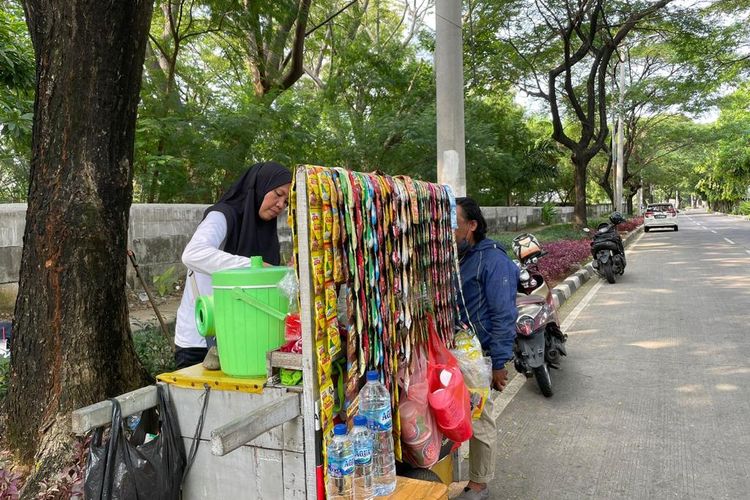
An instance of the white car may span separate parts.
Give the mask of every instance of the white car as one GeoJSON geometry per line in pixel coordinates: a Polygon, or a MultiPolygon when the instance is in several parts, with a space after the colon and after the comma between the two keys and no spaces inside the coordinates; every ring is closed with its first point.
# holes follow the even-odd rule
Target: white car
{"type": "Polygon", "coordinates": [[[671,203],[657,203],[648,205],[644,215],[644,231],[648,233],[651,228],[671,228],[675,231],[678,231],[678,212],[671,203]]]}

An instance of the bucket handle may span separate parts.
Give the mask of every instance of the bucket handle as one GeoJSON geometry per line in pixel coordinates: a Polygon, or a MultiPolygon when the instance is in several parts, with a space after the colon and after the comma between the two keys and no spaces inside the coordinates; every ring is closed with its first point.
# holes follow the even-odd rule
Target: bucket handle
{"type": "Polygon", "coordinates": [[[232,290],[234,298],[242,301],[281,321],[285,320],[286,314],[259,300],[241,291],[241,288],[237,287],[232,290]]]}

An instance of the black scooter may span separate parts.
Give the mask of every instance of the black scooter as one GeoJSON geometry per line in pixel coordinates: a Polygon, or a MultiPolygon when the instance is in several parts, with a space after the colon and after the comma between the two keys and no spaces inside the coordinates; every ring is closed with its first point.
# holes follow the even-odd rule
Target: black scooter
{"type": "MultiPolygon", "coordinates": [[[[606,222],[599,224],[591,242],[591,250],[593,259],[592,265],[597,274],[606,279],[608,283],[613,284],[616,280],[616,275],[623,275],[626,265],[626,261],[623,243],[616,226],[626,221],[619,212],[614,212],[609,218],[610,222],[606,222]]],[[[588,228],[583,231],[590,232],[588,228]]]]}

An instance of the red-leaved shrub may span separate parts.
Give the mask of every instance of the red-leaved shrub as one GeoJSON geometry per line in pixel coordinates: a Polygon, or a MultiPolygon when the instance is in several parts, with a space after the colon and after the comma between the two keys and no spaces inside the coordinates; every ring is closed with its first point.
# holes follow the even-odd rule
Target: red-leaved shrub
{"type": "Polygon", "coordinates": [[[633,217],[629,219],[624,223],[618,225],[618,232],[628,232],[632,231],[639,226],[643,224],[643,216],[636,216],[638,217],[633,217]]]}
{"type": "Polygon", "coordinates": [[[583,263],[590,258],[590,240],[586,239],[578,240],[561,240],[544,244],[543,247],[547,254],[539,260],[538,268],[543,277],[551,284],[556,283],[563,279],[573,272],[582,267],[583,263]]]}

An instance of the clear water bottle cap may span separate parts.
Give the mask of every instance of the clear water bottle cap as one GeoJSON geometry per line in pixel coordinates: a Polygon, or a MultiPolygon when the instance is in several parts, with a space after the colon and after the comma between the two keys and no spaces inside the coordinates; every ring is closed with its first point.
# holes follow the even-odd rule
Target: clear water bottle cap
{"type": "Polygon", "coordinates": [[[340,423],[342,424],[336,424],[334,427],[334,435],[346,435],[348,430],[346,424],[340,423]]]}
{"type": "Polygon", "coordinates": [[[366,426],[367,424],[367,417],[363,415],[355,415],[353,421],[355,426],[366,426]]]}
{"type": "Polygon", "coordinates": [[[379,378],[379,372],[376,370],[372,370],[367,372],[366,377],[367,381],[377,381],[379,378]]]}

